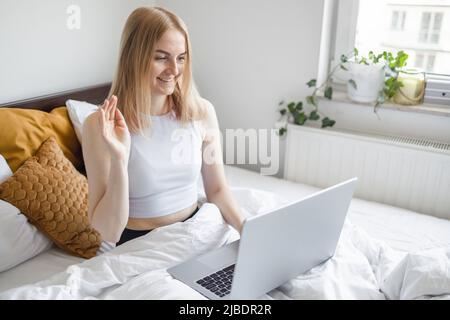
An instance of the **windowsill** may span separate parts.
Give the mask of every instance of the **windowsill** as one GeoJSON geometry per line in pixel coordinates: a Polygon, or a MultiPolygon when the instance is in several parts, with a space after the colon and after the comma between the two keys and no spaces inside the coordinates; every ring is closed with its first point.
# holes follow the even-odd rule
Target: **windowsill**
{"type": "MultiPolygon", "coordinates": [[[[450,107],[446,107],[441,105],[431,104],[423,104],[415,106],[405,106],[387,102],[377,107],[378,110],[383,109],[411,112],[423,113],[428,114],[447,117],[450,117],[450,107]]],[[[347,103],[364,107],[369,107],[373,109],[375,104],[371,103],[365,103],[357,102],[353,101],[348,97],[345,89],[337,88],[333,85],[333,96],[332,100],[329,100],[320,95],[317,97],[321,100],[326,100],[330,102],[334,101],[343,103],[347,103]]]]}

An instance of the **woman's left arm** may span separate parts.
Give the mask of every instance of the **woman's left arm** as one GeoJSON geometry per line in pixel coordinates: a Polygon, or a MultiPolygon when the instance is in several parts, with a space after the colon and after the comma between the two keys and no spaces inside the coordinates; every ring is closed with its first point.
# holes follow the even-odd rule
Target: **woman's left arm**
{"type": "Polygon", "coordinates": [[[202,148],[203,161],[202,164],[202,175],[207,201],[215,204],[221,212],[224,219],[241,234],[243,224],[245,217],[230,191],[225,176],[223,163],[220,132],[216,114],[213,105],[208,101],[203,99],[206,111],[206,116],[204,121],[205,133],[202,148]]]}

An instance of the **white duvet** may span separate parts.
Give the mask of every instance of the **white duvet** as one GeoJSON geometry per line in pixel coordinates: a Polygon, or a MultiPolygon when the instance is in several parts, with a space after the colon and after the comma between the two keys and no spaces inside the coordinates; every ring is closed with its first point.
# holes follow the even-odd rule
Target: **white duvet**
{"type": "MultiPolygon", "coordinates": [[[[128,242],[107,253],[69,267],[64,271],[46,280],[13,289],[0,293],[0,299],[205,299],[202,295],[172,277],[166,272],[167,268],[187,259],[223,245],[237,238],[237,233],[224,222],[218,208],[212,204],[205,203],[196,215],[188,221],[157,229],[142,237],[128,242]]],[[[342,232],[334,257],[323,264],[269,292],[266,298],[279,299],[450,299],[450,248],[442,248],[412,253],[402,253],[392,249],[382,242],[374,240],[358,227],[347,221],[342,232]]],[[[283,204],[283,200],[271,193],[243,188],[234,188],[233,192],[237,200],[247,214],[252,215],[261,213],[283,204]]]]}

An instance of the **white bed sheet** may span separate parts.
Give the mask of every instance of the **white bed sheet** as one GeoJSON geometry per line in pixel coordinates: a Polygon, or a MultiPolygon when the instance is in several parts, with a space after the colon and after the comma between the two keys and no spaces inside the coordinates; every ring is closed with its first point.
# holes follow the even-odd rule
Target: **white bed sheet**
{"type": "MultiPolygon", "coordinates": [[[[352,223],[361,227],[371,236],[376,239],[384,241],[390,246],[395,249],[409,252],[445,246],[450,246],[450,221],[436,218],[393,207],[366,201],[353,199],[348,218],[352,223]]],[[[0,292],[13,288],[45,279],[64,270],[71,265],[78,263],[84,259],[71,256],[57,248],[53,248],[26,262],[10,270],[0,273],[0,292]]],[[[236,167],[226,166],[226,173],[229,184],[233,187],[249,188],[258,189],[275,193],[287,201],[291,201],[315,192],[317,188],[272,177],[263,176],[258,173],[245,170],[236,167]]],[[[246,199],[236,199],[241,202],[246,199]]]]}
{"type": "Polygon", "coordinates": [[[59,248],[54,246],[48,250],[25,262],[15,267],[0,273],[0,292],[23,285],[43,280],[57,273],[64,271],[69,266],[83,261],[84,259],[70,255],[59,248]]]}

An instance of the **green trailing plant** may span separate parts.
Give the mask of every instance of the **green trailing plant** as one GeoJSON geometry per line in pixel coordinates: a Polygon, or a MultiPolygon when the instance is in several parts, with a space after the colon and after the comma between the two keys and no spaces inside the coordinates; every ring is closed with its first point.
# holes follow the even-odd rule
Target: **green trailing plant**
{"type": "Polygon", "coordinates": [[[319,111],[318,94],[323,91],[323,96],[327,99],[332,100],[333,90],[331,83],[332,76],[340,66],[342,69],[342,64],[340,63],[332,69],[323,83],[317,86],[317,79],[311,79],[305,84],[310,88],[314,88],[314,89],[311,95],[306,96],[305,101],[293,101],[286,104],[283,100],[278,105],[281,118],[278,122],[280,122],[282,118],[285,118],[285,124],[278,128],[278,134],[282,137],[287,131],[287,123],[293,123],[299,125],[303,125],[308,121],[316,121],[321,120],[321,128],[332,127],[336,122],[328,117],[322,115],[319,111]]]}
{"type": "MultiPolygon", "coordinates": [[[[277,126],[278,134],[282,137],[287,131],[287,124],[292,123],[299,125],[303,125],[308,121],[316,121],[321,120],[321,128],[333,127],[336,121],[328,117],[322,115],[319,111],[318,95],[322,96],[327,99],[331,100],[333,95],[332,78],[336,71],[340,69],[348,71],[346,64],[351,61],[356,63],[368,65],[373,64],[384,63],[385,80],[383,89],[379,92],[378,97],[374,105],[374,113],[379,105],[391,100],[403,85],[398,78],[399,71],[407,64],[408,55],[403,51],[398,51],[395,56],[390,52],[383,51],[382,53],[376,54],[371,50],[367,56],[360,55],[358,49],[355,47],[350,55],[341,55],[339,63],[332,68],[324,82],[317,86],[317,79],[310,79],[306,84],[309,88],[314,88],[311,94],[305,97],[305,102],[301,101],[292,101],[286,104],[284,101],[279,102],[278,107],[280,118],[276,123],[284,123],[277,126]]],[[[348,82],[356,89],[358,84],[351,78],[348,82]]]]}

